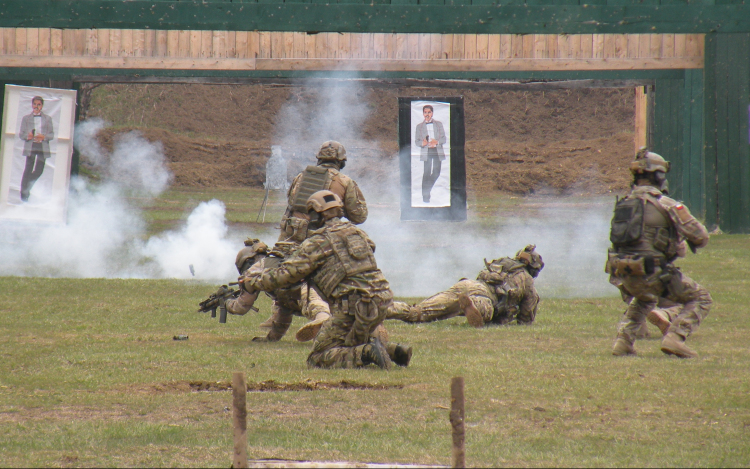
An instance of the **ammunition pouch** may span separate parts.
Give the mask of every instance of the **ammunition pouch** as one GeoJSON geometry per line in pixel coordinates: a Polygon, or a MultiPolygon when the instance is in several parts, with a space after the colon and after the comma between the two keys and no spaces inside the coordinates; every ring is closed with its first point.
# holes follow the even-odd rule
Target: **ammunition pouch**
{"type": "Polygon", "coordinates": [[[610,257],[608,264],[610,272],[609,273],[617,277],[650,275],[655,272],[657,267],[660,267],[666,264],[665,260],[660,257],[650,256],[628,255],[616,254],[610,257]]]}
{"type": "Polygon", "coordinates": [[[369,342],[370,337],[370,333],[378,322],[379,316],[379,309],[376,303],[370,298],[363,297],[353,294],[342,299],[342,306],[348,309],[348,313],[354,315],[354,323],[351,330],[348,333],[345,339],[345,345],[351,347],[369,342]]]}

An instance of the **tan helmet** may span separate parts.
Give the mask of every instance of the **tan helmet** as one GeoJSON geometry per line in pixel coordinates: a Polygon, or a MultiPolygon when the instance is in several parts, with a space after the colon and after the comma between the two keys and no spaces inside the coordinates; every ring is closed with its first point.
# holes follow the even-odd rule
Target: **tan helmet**
{"type": "Polygon", "coordinates": [[[542,256],[535,251],[535,245],[531,244],[516,253],[515,260],[516,260],[526,265],[528,271],[533,277],[537,276],[544,266],[542,256]]]}
{"type": "Polygon", "coordinates": [[[339,142],[330,140],[323,143],[320,147],[315,158],[322,161],[330,161],[345,162],[347,159],[345,147],[339,142]]]}
{"type": "Polygon", "coordinates": [[[664,173],[668,172],[670,168],[670,163],[661,156],[655,153],[647,151],[646,147],[641,147],[637,153],[635,159],[630,166],[630,170],[632,174],[650,173],[660,171],[664,173]]]}
{"type": "Polygon", "coordinates": [[[236,259],[235,264],[240,274],[241,274],[253,264],[246,265],[247,261],[250,260],[259,254],[268,254],[268,248],[266,244],[259,240],[254,238],[249,238],[244,241],[245,247],[238,252],[236,259]]]}
{"type": "Polygon", "coordinates": [[[329,209],[339,207],[343,207],[343,204],[338,195],[328,190],[321,190],[312,194],[308,199],[306,205],[308,211],[313,210],[318,213],[321,213],[329,209]]]}

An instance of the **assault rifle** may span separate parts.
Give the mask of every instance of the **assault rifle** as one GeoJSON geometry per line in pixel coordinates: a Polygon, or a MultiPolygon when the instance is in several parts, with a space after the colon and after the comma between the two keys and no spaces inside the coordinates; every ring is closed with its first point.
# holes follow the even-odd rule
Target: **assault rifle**
{"type": "Polygon", "coordinates": [[[211,317],[215,319],[217,308],[220,312],[219,321],[221,324],[226,323],[227,317],[226,301],[238,297],[241,292],[239,289],[233,289],[228,287],[230,286],[239,285],[235,282],[220,286],[216,293],[211,294],[207,299],[199,303],[199,308],[198,312],[206,312],[211,311],[211,317]]]}

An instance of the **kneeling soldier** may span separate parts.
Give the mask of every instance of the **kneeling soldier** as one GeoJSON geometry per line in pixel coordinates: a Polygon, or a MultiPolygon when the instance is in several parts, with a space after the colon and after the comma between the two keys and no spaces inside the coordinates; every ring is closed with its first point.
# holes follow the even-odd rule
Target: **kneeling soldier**
{"type": "Polygon", "coordinates": [[[648,319],[666,331],[661,343],[661,352],[683,358],[695,358],[698,354],[685,345],[686,338],[697,329],[700,323],[708,314],[713,300],[707,290],[681,272],[672,262],[676,258],[681,243],[684,239],[693,252],[707,245],[709,238],[706,228],[692,216],[686,206],[664,195],[669,164],[660,155],[641,149],[631,165],[633,180],[631,192],[616,204],[609,237],[612,243],[605,271],[622,279],[622,289],[633,297],[620,324],[612,352],[615,356],[636,355],[634,344],[637,329],[648,319]],[[661,296],[680,306],[671,316],[655,309],[661,296]]]}
{"type": "Polygon", "coordinates": [[[401,366],[408,366],[412,351],[410,347],[389,343],[384,344],[372,334],[385,318],[388,310],[393,305],[393,294],[387,281],[377,266],[374,256],[374,244],[366,233],[351,223],[340,219],[343,205],[340,198],[330,191],[322,190],[311,195],[306,203],[312,228],[316,228],[300,247],[277,267],[257,272],[250,272],[240,280],[246,290],[272,291],[305,279],[310,287],[317,289],[330,306],[332,317],[324,323],[313,344],[313,349],[307,360],[309,366],[327,368],[353,368],[374,364],[381,368],[390,368],[392,361],[401,366]]]}

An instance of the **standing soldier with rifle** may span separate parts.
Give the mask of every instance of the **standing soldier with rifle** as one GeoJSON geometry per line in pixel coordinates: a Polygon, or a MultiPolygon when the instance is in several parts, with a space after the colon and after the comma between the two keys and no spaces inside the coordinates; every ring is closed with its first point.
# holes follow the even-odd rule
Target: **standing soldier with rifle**
{"type": "Polygon", "coordinates": [[[330,306],[332,318],[324,323],[313,344],[313,349],[307,360],[309,366],[327,368],[354,368],[373,364],[384,369],[390,368],[392,361],[401,366],[407,366],[411,358],[412,348],[390,343],[383,344],[374,333],[376,328],[381,325],[393,303],[393,295],[389,285],[376,263],[374,255],[375,246],[366,233],[350,222],[342,220],[344,205],[339,197],[331,191],[321,190],[310,196],[307,202],[307,219],[312,228],[317,228],[300,246],[277,267],[258,272],[250,271],[239,280],[247,291],[272,291],[287,287],[305,279],[312,289],[317,290],[330,306]]]}
{"type": "MultiPolygon", "coordinates": [[[[345,167],[347,159],[346,151],[343,145],[336,141],[326,141],[320,147],[316,155],[317,165],[308,167],[295,177],[288,191],[288,206],[282,218],[280,225],[281,232],[274,250],[278,252],[282,258],[288,255],[307,238],[310,218],[307,212],[307,200],[314,193],[321,190],[329,190],[338,196],[343,203],[343,216],[355,225],[366,222],[368,212],[364,196],[355,181],[339,171],[345,167]]],[[[312,339],[318,332],[323,323],[330,317],[330,312],[315,291],[308,289],[304,282],[301,290],[302,312],[310,321],[297,332],[297,340],[304,341],[312,339]]],[[[280,314],[281,308],[274,307],[274,314],[259,326],[270,330],[269,335],[277,336],[281,330],[289,327],[287,321],[291,322],[291,318],[280,314]]]]}
{"type": "Polygon", "coordinates": [[[693,358],[699,355],[684,344],[687,337],[697,329],[701,321],[707,316],[713,301],[707,290],[681,272],[672,262],[677,256],[680,244],[684,239],[693,252],[707,245],[709,238],[706,228],[692,216],[686,206],[664,195],[667,183],[666,174],[669,170],[669,163],[659,155],[642,148],[631,165],[633,179],[631,192],[616,203],[610,234],[611,246],[605,271],[622,280],[622,289],[633,297],[618,327],[618,334],[611,353],[616,356],[636,355],[634,344],[636,333],[656,306],[661,296],[679,305],[679,311],[669,324],[661,343],[661,352],[683,358],[693,358]]]}

